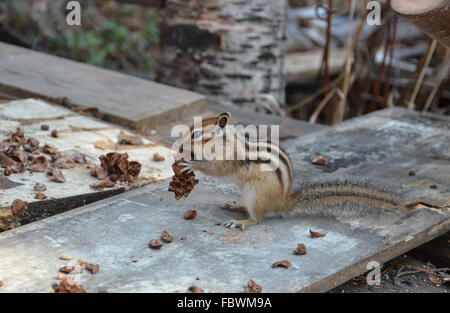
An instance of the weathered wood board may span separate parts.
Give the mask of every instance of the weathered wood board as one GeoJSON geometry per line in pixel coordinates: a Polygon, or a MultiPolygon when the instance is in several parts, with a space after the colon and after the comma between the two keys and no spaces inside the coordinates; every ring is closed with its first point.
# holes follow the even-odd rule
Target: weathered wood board
{"type": "MultiPolygon", "coordinates": [[[[285,60],[284,67],[284,71],[286,75],[286,82],[289,83],[301,82],[317,78],[321,70],[323,55],[323,50],[311,50],[313,51],[298,52],[287,54],[285,60]]],[[[343,69],[346,56],[346,52],[344,48],[340,49],[334,49],[330,51],[329,62],[329,71],[330,75],[335,75],[340,73],[343,69]]]]}
{"type": "Polygon", "coordinates": [[[35,96],[50,99],[65,99],[65,103],[83,108],[96,108],[103,113],[106,120],[132,129],[142,133],[146,130],[173,120],[177,120],[190,113],[201,112],[206,106],[206,98],[200,94],[112,71],[38,52],[3,43],[0,43],[0,93],[15,96],[21,98],[35,96]]]}
{"type": "MultiPolygon", "coordinates": [[[[8,176],[3,176],[3,169],[0,169],[0,231],[11,228],[81,206],[127,190],[153,182],[171,177],[173,173],[171,166],[173,159],[170,148],[158,142],[142,137],[142,145],[118,145],[118,136],[122,129],[117,126],[76,113],[60,106],[50,104],[40,100],[27,99],[12,101],[0,104],[0,141],[10,137],[19,127],[24,130],[25,138],[34,138],[38,140],[41,148],[46,144],[55,148],[65,156],[72,157],[77,154],[81,153],[85,155],[87,164],[75,164],[75,168],[61,169],[67,181],[63,183],[52,182],[47,176],[45,172],[32,172],[26,171],[21,174],[12,174],[8,176]],[[138,180],[130,184],[118,184],[114,187],[105,189],[101,191],[91,188],[89,184],[95,184],[101,182],[96,178],[92,177],[88,166],[99,165],[99,155],[115,152],[128,153],[130,161],[138,161],[143,166],[138,180]],[[23,215],[14,215],[11,208],[14,198],[29,202],[27,212],[23,215]],[[48,189],[44,192],[48,198],[44,200],[36,200],[33,188],[36,183],[46,184],[48,189]],[[153,153],[159,153],[166,160],[157,162],[153,160],[153,153]],[[55,128],[59,134],[57,138],[52,137],[51,132],[55,128]],[[51,128],[45,131],[40,128],[44,123],[51,128]]],[[[128,135],[136,136],[132,132],[124,131],[128,135]]],[[[47,159],[51,160],[50,156],[42,153],[47,159]]]]}
{"type": "Polygon", "coordinates": [[[160,182],[0,234],[0,278],[4,283],[0,292],[50,292],[59,268],[71,262],[58,259],[63,253],[99,265],[101,270],[93,276],[86,271],[77,277],[88,292],[185,292],[192,283],[209,292],[242,292],[248,280],[252,279],[262,286],[263,292],[319,292],[328,290],[364,272],[369,261],[385,262],[448,231],[450,227],[450,138],[448,117],[416,114],[406,110],[397,109],[374,113],[291,141],[286,148],[294,163],[294,173],[297,182],[319,176],[349,175],[366,176],[387,182],[400,192],[402,200],[408,203],[421,197],[423,204],[403,218],[390,212],[374,217],[352,218],[297,217],[287,219],[269,218],[245,231],[229,230],[217,225],[231,218],[243,218],[241,213],[220,209],[221,204],[240,201],[236,188],[208,177],[199,175],[200,182],[188,198],[178,201],[167,191],[168,181],[160,182]],[[176,239],[158,250],[148,248],[149,240],[159,238],[162,230],[166,230],[176,239]],[[316,153],[328,156],[329,162],[324,166],[311,165],[311,160],[316,153]],[[308,253],[301,256],[291,253],[298,243],[305,243],[308,253]],[[271,268],[272,263],[288,259],[292,264],[289,269],[271,268]],[[190,209],[195,209],[199,214],[194,220],[183,220],[183,214],[190,209]],[[326,233],[325,237],[312,239],[308,229],[326,233]],[[415,170],[416,176],[408,176],[409,170],[415,170]]]}

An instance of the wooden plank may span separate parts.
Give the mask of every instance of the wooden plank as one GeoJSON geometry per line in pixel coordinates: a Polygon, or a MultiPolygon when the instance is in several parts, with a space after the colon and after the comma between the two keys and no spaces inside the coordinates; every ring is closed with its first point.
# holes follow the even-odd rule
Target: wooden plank
{"type": "Polygon", "coordinates": [[[164,8],[165,0],[115,0],[116,2],[123,3],[135,4],[140,5],[146,7],[151,7],[155,8],[160,9],[164,8]]]}
{"type": "Polygon", "coordinates": [[[233,106],[225,106],[217,104],[209,104],[207,109],[201,114],[186,115],[184,119],[177,122],[165,124],[147,133],[149,135],[156,139],[169,144],[174,143],[177,138],[171,137],[171,128],[177,124],[184,124],[189,126],[193,123],[195,115],[204,118],[215,116],[223,112],[230,112],[232,117],[232,123],[239,123],[245,125],[253,124],[254,125],[266,125],[270,126],[275,125],[279,125],[279,138],[280,142],[292,140],[304,135],[330,127],[322,124],[312,124],[308,122],[289,118],[285,118],[278,116],[255,112],[249,109],[233,106]]]}
{"type": "MultiPolygon", "coordinates": [[[[56,149],[66,157],[70,158],[80,153],[84,154],[86,158],[86,164],[74,164],[73,168],[61,169],[66,180],[63,184],[51,181],[45,172],[33,172],[13,173],[8,176],[3,176],[3,170],[0,166],[0,232],[9,229],[53,215],[141,186],[160,180],[167,179],[173,175],[171,167],[173,160],[171,149],[156,141],[141,136],[142,145],[118,145],[118,136],[123,129],[117,126],[76,113],[66,108],[33,99],[8,101],[0,101],[0,142],[8,138],[19,128],[23,129],[26,139],[33,138],[39,141],[40,148],[47,144],[56,149]],[[143,165],[137,181],[127,184],[118,183],[112,188],[107,188],[102,191],[91,188],[89,184],[96,184],[101,181],[91,176],[89,167],[99,164],[99,156],[113,151],[128,153],[130,161],[137,161],[143,165]],[[28,209],[24,215],[14,215],[11,208],[12,203],[16,198],[28,202],[28,209]],[[35,199],[35,193],[33,189],[36,183],[45,184],[48,189],[44,193],[48,199],[41,200],[35,199]],[[155,162],[152,157],[154,153],[160,154],[166,160],[155,162]],[[55,128],[60,135],[56,138],[50,135],[55,128]],[[47,131],[40,128],[40,124],[46,124],[50,127],[47,131]]],[[[42,155],[47,158],[50,166],[51,157],[37,149],[38,153],[34,156],[42,155]]],[[[131,132],[126,131],[128,135],[137,136],[131,132]]]]}
{"type": "Polygon", "coordinates": [[[142,132],[151,127],[179,119],[187,114],[200,112],[207,106],[205,97],[196,93],[162,84],[85,64],[7,44],[0,43],[0,93],[11,94],[20,97],[38,96],[47,99],[65,99],[65,104],[78,106],[82,108],[96,108],[103,113],[105,120],[142,132]]]}
{"type": "Polygon", "coordinates": [[[221,205],[240,201],[239,193],[227,183],[198,174],[199,183],[188,198],[178,201],[167,190],[168,182],[160,182],[109,199],[0,234],[0,278],[5,282],[0,292],[48,292],[59,268],[68,263],[59,259],[62,253],[100,265],[101,271],[95,275],[81,274],[81,282],[88,292],[184,292],[194,283],[207,292],[243,292],[242,287],[250,278],[262,286],[263,292],[324,292],[364,272],[369,261],[385,262],[450,230],[450,169],[447,156],[450,151],[449,117],[427,114],[422,115],[406,110],[387,110],[345,122],[339,126],[315,132],[292,141],[286,151],[291,157],[294,167],[294,185],[311,178],[349,175],[370,177],[373,181],[386,181],[400,194],[402,202],[409,203],[418,198],[426,198],[425,205],[402,217],[390,212],[375,216],[335,218],[311,217],[268,218],[244,231],[226,229],[215,224],[230,219],[243,219],[242,213],[220,209],[221,205]],[[159,238],[161,230],[166,230],[176,239],[158,250],[148,249],[148,240],[159,238]],[[313,165],[310,160],[316,153],[325,154],[330,161],[324,166],[313,165]],[[288,259],[292,264],[289,269],[271,268],[271,263],[288,259]],[[302,256],[294,255],[292,251],[299,243],[305,243],[308,253],[302,256]],[[199,213],[195,219],[187,221],[182,218],[188,209],[194,209],[199,213]],[[325,237],[312,239],[308,229],[326,233],[325,237]],[[415,176],[407,175],[412,168],[417,172],[415,176]],[[153,275],[147,275],[150,267],[153,275]]]}
{"type": "MultiPolygon", "coordinates": [[[[302,81],[316,78],[319,74],[321,69],[323,53],[323,50],[315,50],[311,51],[290,53],[286,55],[284,66],[284,70],[286,74],[286,83],[294,83],[297,81],[302,81]]],[[[330,51],[329,64],[329,71],[330,75],[335,75],[342,71],[344,66],[346,53],[344,48],[340,49],[334,49],[330,51]]]]}

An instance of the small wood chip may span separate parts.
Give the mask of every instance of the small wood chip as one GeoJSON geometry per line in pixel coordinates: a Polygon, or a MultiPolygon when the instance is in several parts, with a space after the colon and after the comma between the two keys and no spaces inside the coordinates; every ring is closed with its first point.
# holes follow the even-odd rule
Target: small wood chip
{"type": "Polygon", "coordinates": [[[313,231],[310,228],[309,232],[310,230],[310,234],[312,238],[317,238],[326,236],[326,234],[325,233],[321,233],[313,231]]]}
{"type": "Polygon", "coordinates": [[[191,285],[188,289],[194,293],[204,293],[204,291],[202,289],[195,285],[191,285]]]}
{"type": "Polygon", "coordinates": [[[319,155],[317,155],[313,158],[312,163],[312,164],[317,165],[323,165],[327,163],[328,161],[328,160],[325,156],[319,155]]]}
{"type": "Polygon", "coordinates": [[[52,129],[51,135],[52,137],[57,138],[59,135],[57,130],[55,128],[53,131],[52,129]]]}
{"type": "Polygon", "coordinates": [[[282,260],[284,261],[281,261],[273,263],[271,267],[274,268],[278,267],[282,267],[288,269],[291,265],[292,264],[288,261],[286,260],[282,260]]]}
{"type": "Polygon", "coordinates": [[[27,206],[27,202],[23,201],[19,199],[15,199],[12,204],[12,208],[14,215],[22,215],[26,212],[27,206]]]}
{"type": "Polygon", "coordinates": [[[88,263],[85,261],[80,258],[77,259],[77,264],[82,265],[88,263]]]}
{"type": "Polygon", "coordinates": [[[166,231],[164,230],[161,235],[161,240],[167,243],[171,243],[173,241],[173,237],[166,231]]]}
{"type": "Polygon", "coordinates": [[[153,249],[160,249],[162,247],[161,243],[160,245],[157,239],[153,239],[155,240],[151,240],[149,243],[149,247],[153,249]]]}
{"type": "Polygon", "coordinates": [[[188,210],[184,215],[184,219],[189,220],[189,219],[193,219],[197,216],[197,212],[194,210],[188,210]]]}
{"type": "Polygon", "coordinates": [[[92,274],[96,274],[99,270],[99,266],[97,265],[92,264],[88,263],[85,263],[85,265],[86,269],[90,271],[92,274]]]}
{"type": "Polygon", "coordinates": [[[41,130],[48,130],[49,129],[49,125],[45,124],[42,124],[41,126],[41,130]]]}
{"type": "Polygon", "coordinates": [[[65,254],[64,254],[60,256],[60,259],[65,260],[71,260],[73,259],[69,256],[65,254]]]}
{"type": "Polygon", "coordinates": [[[299,255],[303,255],[307,254],[306,246],[305,245],[300,243],[297,248],[293,250],[294,254],[299,255]]]}
{"type": "Polygon", "coordinates": [[[160,161],[164,161],[165,159],[163,156],[158,153],[154,153],[153,156],[153,160],[158,162],[160,161]]]}
{"type": "Polygon", "coordinates": [[[409,176],[415,176],[416,174],[417,173],[413,170],[410,170],[409,172],[409,176]]]}

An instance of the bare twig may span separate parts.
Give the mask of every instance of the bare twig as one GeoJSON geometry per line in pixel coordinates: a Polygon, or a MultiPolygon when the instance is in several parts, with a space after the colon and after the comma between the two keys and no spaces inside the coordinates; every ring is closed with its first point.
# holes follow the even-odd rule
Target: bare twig
{"type": "Polygon", "coordinates": [[[448,270],[448,268],[433,269],[428,270],[420,267],[408,264],[401,262],[392,262],[393,265],[398,266],[405,267],[422,272],[427,274],[436,276],[444,278],[450,278],[450,276],[437,273],[434,273],[438,271],[443,271],[446,269],[448,270]]]}
{"type": "Polygon", "coordinates": [[[333,87],[323,100],[319,103],[317,107],[311,116],[309,120],[310,123],[314,124],[316,121],[321,111],[334,95],[338,90],[336,87],[333,87]]]}
{"type": "Polygon", "coordinates": [[[415,110],[415,102],[418,92],[420,88],[425,75],[426,70],[428,67],[434,52],[437,44],[437,40],[433,39],[431,46],[431,47],[427,52],[426,58],[422,68],[419,74],[419,76],[416,82],[415,87],[408,104],[408,108],[411,110],[415,110]]]}
{"type": "MultiPolygon", "coordinates": [[[[324,93],[325,87],[322,87],[322,88],[318,90],[312,94],[303,99],[299,102],[287,108],[287,113],[290,114],[295,111],[299,109],[305,105],[309,103],[324,93]]],[[[337,78],[333,80],[330,84],[331,87],[334,87],[341,82],[344,76],[342,72],[337,78]]]]}
{"type": "Polygon", "coordinates": [[[386,78],[384,88],[384,108],[388,108],[388,100],[390,83],[392,64],[395,45],[396,31],[397,30],[398,16],[394,14],[393,21],[393,29],[392,34],[390,37],[388,33],[389,39],[388,38],[389,54],[389,62],[386,73],[386,78]]]}
{"type": "MultiPolygon", "coordinates": [[[[447,75],[450,68],[450,58],[448,54],[446,58],[446,59],[443,63],[443,65],[436,76],[433,88],[429,95],[422,111],[422,113],[425,113],[429,108],[439,88],[447,75]]],[[[449,50],[450,49],[447,49],[447,54],[449,50]]]]}
{"type": "Polygon", "coordinates": [[[329,55],[329,47],[331,39],[331,21],[332,17],[333,1],[329,0],[328,3],[327,21],[326,36],[326,41],[324,49],[323,60],[323,80],[324,92],[324,96],[326,96],[329,90],[329,67],[328,63],[329,55]]]}
{"type": "Polygon", "coordinates": [[[356,1],[350,0],[350,8],[351,6],[349,17],[349,25],[347,41],[346,58],[344,69],[344,79],[342,89],[343,97],[342,97],[333,113],[332,124],[336,124],[342,122],[344,115],[345,108],[347,101],[347,95],[351,85],[350,78],[351,71],[353,62],[353,46],[352,42],[353,28],[353,19],[355,14],[356,6],[356,1]]]}
{"type": "Polygon", "coordinates": [[[382,77],[384,72],[386,59],[388,51],[389,41],[389,37],[391,26],[391,21],[392,23],[391,19],[387,24],[387,28],[385,32],[386,36],[383,58],[378,70],[377,77],[377,78],[373,85],[372,90],[373,97],[368,110],[370,112],[375,111],[377,107],[376,102],[377,97],[379,96],[382,77]]]}

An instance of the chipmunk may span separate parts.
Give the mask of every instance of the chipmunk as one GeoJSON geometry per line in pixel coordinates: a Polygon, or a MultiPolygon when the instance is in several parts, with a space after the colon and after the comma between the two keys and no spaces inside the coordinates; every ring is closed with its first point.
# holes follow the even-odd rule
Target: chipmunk
{"type": "Polygon", "coordinates": [[[263,217],[277,215],[286,216],[299,214],[304,215],[323,215],[327,216],[360,215],[366,215],[373,214],[381,210],[394,210],[402,208],[396,196],[379,187],[375,187],[365,180],[354,177],[347,177],[332,179],[322,179],[300,182],[300,188],[292,191],[293,179],[293,171],[291,162],[287,154],[277,144],[244,136],[228,123],[232,114],[225,112],[216,117],[206,119],[202,121],[201,125],[193,125],[187,133],[180,140],[179,152],[191,158],[180,164],[186,167],[181,171],[200,171],[207,175],[216,177],[235,184],[240,190],[249,218],[244,220],[231,220],[224,223],[224,227],[243,227],[259,223],[263,217]],[[202,156],[205,150],[212,154],[216,153],[214,158],[202,156]],[[271,163],[273,168],[267,168],[271,163]],[[201,148],[196,150],[196,145],[201,148]]]}

